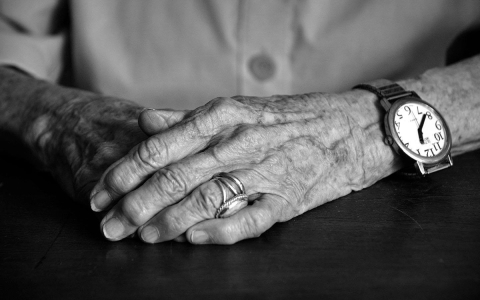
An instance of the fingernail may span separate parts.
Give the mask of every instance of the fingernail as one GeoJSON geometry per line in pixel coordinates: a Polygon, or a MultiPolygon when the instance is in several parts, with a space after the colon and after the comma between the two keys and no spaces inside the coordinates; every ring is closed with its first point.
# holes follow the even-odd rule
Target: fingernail
{"type": "Polygon", "coordinates": [[[193,231],[191,234],[191,239],[192,243],[197,244],[201,244],[206,243],[209,239],[209,237],[206,232],[202,231],[193,231]]]}
{"type": "Polygon", "coordinates": [[[142,240],[148,243],[153,243],[158,239],[159,235],[157,228],[154,226],[147,226],[142,229],[141,234],[142,240]]]}
{"type": "Polygon", "coordinates": [[[93,188],[90,194],[89,200],[90,199],[91,200],[98,192],[98,190],[94,188],[93,188]]]}
{"type": "Polygon", "coordinates": [[[103,227],[103,231],[104,235],[107,239],[115,241],[115,240],[119,240],[125,229],[123,225],[117,218],[113,217],[105,223],[103,227]]]}
{"type": "Polygon", "coordinates": [[[97,212],[101,211],[105,208],[107,207],[111,200],[110,196],[106,190],[102,190],[95,194],[94,194],[90,202],[92,210],[93,210],[97,212]]]}
{"type": "Polygon", "coordinates": [[[96,212],[100,212],[101,210],[96,207],[95,203],[91,200],[90,202],[91,208],[92,210],[96,212]]]}
{"type": "Polygon", "coordinates": [[[146,110],[150,111],[154,111],[157,109],[151,108],[144,108],[144,110],[143,108],[141,112],[148,111],[146,110]]]}

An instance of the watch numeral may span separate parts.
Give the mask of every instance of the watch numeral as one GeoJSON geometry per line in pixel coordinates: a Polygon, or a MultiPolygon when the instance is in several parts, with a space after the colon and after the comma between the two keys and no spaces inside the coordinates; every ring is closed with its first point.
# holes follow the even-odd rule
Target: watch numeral
{"type": "Polygon", "coordinates": [[[395,122],[395,124],[397,128],[398,131],[400,128],[400,122],[395,122]]]}
{"type": "Polygon", "coordinates": [[[439,142],[437,142],[433,144],[434,147],[436,151],[442,150],[441,146],[440,146],[439,142]]]}
{"type": "Polygon", "coordinates": [[[421,154],[419,150],[420,149],[416,149],[417,152],[420,156],[421,154]]]}
{"type": "Polygon", "coordinates": [[[419,111],[419,106],[417,106],[417,113],[418,115],[422,115],[422,112],[419,111]]]}
{"type": "Polygon", "coordinates": [[[398,110],[396,114],[399,118],[400,119],[404,118],[402,117],[404,116],[400,114],[398,110]]]}
{"type": "Polygon", "coordinates": [[[404,106],[405,111],[409,112],[407,113],[410,114],[411,114],[411,110],[409,106],[404,106]]]}
{"type": "Polygon", "coordinates": [[[432,148],[428,148],[430,149],[425,149],[424,152],[425,152],[427,157],[434,156],[434,153],[432,148]],[[431,155],[428,154],[432,153],[431,154],[431,155]]]}
{"type": "Polygon", "coordinates": [[[441,132],[437,132],[439,133],[435,133],[434,136],[437,141],[443,140],[445,138],[443,137],[441,132]]]}
{"type": "Polygon", "coordinates": [[[426,114],[429,120],[433,119],[433,117],[429,111],[427,111],[426,114]]]}
{"type": "Polygon", "coordinates": [[[442,130],[442,128],[441,123],[437,120],[435,123],[435,125],[438,130],[442,130]]]}

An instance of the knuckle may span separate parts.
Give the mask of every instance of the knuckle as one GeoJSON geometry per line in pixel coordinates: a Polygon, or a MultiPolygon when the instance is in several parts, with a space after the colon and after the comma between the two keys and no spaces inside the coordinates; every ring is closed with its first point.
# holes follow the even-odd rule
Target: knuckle
{"type": "Polygon", "coordinates": [[[241,125],[236,129],[231,138],[225,141],[212,149],[214,155],[223,160],[240,159],[244,160],[247,159],[253,163],[259,163],[263,158],[267,141],[261,136],[260,129],[256,128],[252,125],[241,125]]]}
{"type": "Polygon", "coordinates": [[[270,214],[265,211],[257,211],[257,213],[245,215],[243,224],[240,228],[241,236],[245,238],[253,238],[258,237],[266,230],[265,225],[266,227],[266,220],[269,220],[270,214]]]}
{"type": "Polygon", "coordinates": [[[147,204],[142,201],[134,200],[130,198],[124,198],[121,207],[124,217],[130,224],[137,227],[143,225],[143,221],[149,210],[147,204]]]}
{"type": "Polygon", "coordinates": [[[134,152],[134,159],[141,168],[152,170],[155,170],[161,167],[161,162],[168,154],[168,149],[162,144],[162,140],[155,137],[152,137],[139,144],[137,151],[134,152]]]}
{"type": "Polygon", "coordinates": [[[218,97],[210,101],[210,109],[212,112],[216,112],[222,114],[228,114],[235,113],[236,111],[236,106],[238,105],[235,105],[236,101],[231,98],[225,97],[218,97]]]}
{"type": "Polygon", "coordinates": [[[244,148],[248,148],[252,147],[253,148],[258,145],[262,141],[266,141],[262,138],[264,138],[261,134],[261,129],[254,125],[244,124],[237,128],[236,133],[238,142],[242,144],[244,148]]]}
{"type": "Polygon", "coordinates": [[[220,97],[212,100],[201,110],[200,109],[192,120],[192,125],[200,135],[204,136],[208,136],[218,131],[217,129],[230,124],[236,123],[239,116],[237,107],[236,103],[233,99],[224,97],[220,97]]]}
{"type": "Polygon", "coordinates": [[[215,105],[212,106],[212,112],[217,118],[221,120],[226,124],[231,124],[238,123],[242,121],[242,113],[240,113],[240,108],[238,102],[230,98],[217,98],[215,105]]]}
{"type": "Polygon", "coordinates": [[[157,183],[153,185],[156,189],[157,194],[163,195],[165,194],[171,198],[178,198],[178,194],[182,196],[188,194],[188,186],[185,173],[178,168],[164,168],[159,171],[153,175],[153,180],[157,183]]]}
{"type": "Polygon", "coordinates": [[[132,179],[130,175],[131,173],[128,174],[120,168],[114,168],[106,175],[104,180],[105,186],[109,193],[113,196],[120,195],[126,192],[132,184],[132,179]]]}
{"type": "Polygon", "coordinates": [[[284,152],[277,152],[267,156],[263,159],[261,163],[264,170],[267,170],[269,175],[274,173],[276,180],[284,182],[290,174],[288,171],[289,165],[288,166],[289,159],[284,152]]]}
{"type": "Polygon", "coordinates": [[[185,231],[185,228],[188,228],[185,223],[186,221],[184,217],[170,212],[166,213],[162,215],[161,225],[159,229],[161,235],[171,237],[171,236],[175,236],[185,231]]]}
{"type": "Polygon", "coordinates": [[[213,217],[214,213],[217,208],[221,198],[220,193],[218,188],[214,182],[209,181],[205,184],[201,186],[197,189],[197,193],[195,193],[194,198],[195,204],[197,208],[200,213],[206,213],[208,216],[205,217],[213,217]]]}

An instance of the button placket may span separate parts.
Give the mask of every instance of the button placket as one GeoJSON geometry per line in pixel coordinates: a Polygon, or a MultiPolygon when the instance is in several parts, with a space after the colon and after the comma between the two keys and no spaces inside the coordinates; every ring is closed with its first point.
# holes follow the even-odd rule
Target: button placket
{"type": "Polygon", "coordinates": [[[274,94],[288,94],[291,89],[291,78],[290,57],[292,46],[292,40],[293,34],[291,27],[294,10],[292,4],[281,2],[274,0],[250,1],[244,1],[243,21],[240,24],[240,33],[241,51],[239,62],[240,77],[239,81],[240,93],[259,96],[268,96],[274,94]]]}

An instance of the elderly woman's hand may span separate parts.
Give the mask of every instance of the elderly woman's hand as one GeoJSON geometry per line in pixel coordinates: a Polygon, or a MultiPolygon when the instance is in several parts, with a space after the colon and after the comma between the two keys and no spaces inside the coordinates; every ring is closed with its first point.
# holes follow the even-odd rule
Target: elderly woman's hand
{"type": "Polygon", "coordinates": [[[0,143],[6,142],[2,150],[21,159],[30,159],[40,168],[50,172],[68,194],[79,201],[88,203],[90,192],[107,168],[127,154],[132,147],[144,140],[153,132],[158,133],[183,118],[185,113],[165,110],[159,111],[149,119],[144,117],[146,122],[142,133],[137,120],[143,108],[133,102],[112,97],[108,97],[80,90],[62,87],[48,82],[36,79],[14,68],[2,66],[0,70],[0,143]]]}
{"type": "MultiPolygon", "coordinates": [[[[368,186],[398,169],[399,164],[390,148],[383,143],[382,124],[382,112],[373,94],[363,91],[351,91],[341,94],[324,94],[318,93],[290,96],[217,98],[186,115],[184,119],[170,129],[152,136],[132,149],[127,155],[107,170],[92,192],[92,209],[99,211],[111,208],[101,223],[104,236],[111,240],[119,240],[137,231],[142,240],[151,243],[187,238],[190,243],[208,243],[231,244],[243,239],[257,237],[277,222],[286,221],[308,210],[327,202],[368,186]],[[227,218],[215,218],[223,201],[239,193],[239,185],[235,178],[242,182],[250,204],[227,218]],[[218,180],[210,180],[221,171],[234,177],[223,181],[224,195],[218,180]]],[[[141,127],[155,127],[155,111],[145,111],[140,118],[141,127]]]]}
{"type": "Polygon", "coordinates": [[[156,113],[154,123],[142,130],[139,126],[137,119],[143,108],[130,101],[111,97],[100,96],[89,93],[79,93],[74,100],[67,102],[51,112],[45,113],[33,123],[27,135],[39,153],[45,166],[69,195],[80,202],[87,203],[92,188],[98,181],[107,168],[127,154],[134,146],[147,138],[151,130],[159,132],[167,128],[173,121],[177,115],[183,117],[184,113],[163,110],[156,113]]]}

